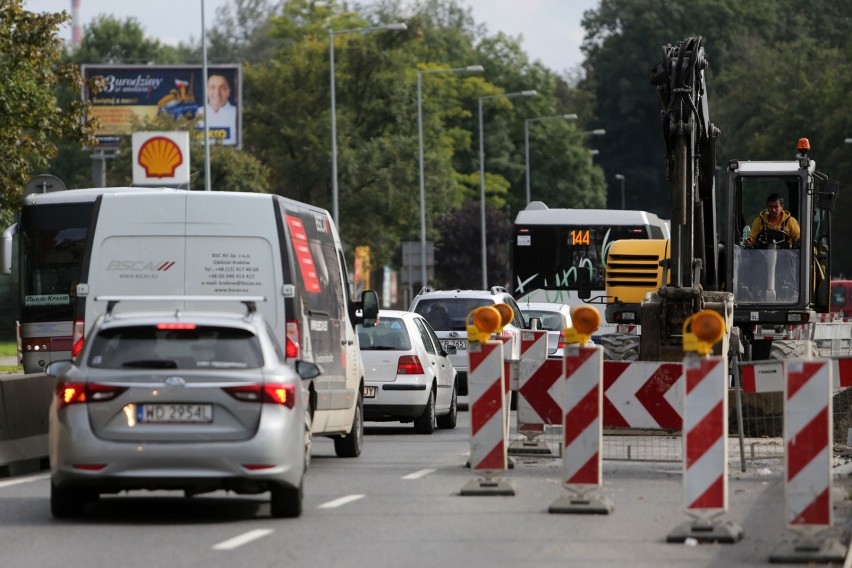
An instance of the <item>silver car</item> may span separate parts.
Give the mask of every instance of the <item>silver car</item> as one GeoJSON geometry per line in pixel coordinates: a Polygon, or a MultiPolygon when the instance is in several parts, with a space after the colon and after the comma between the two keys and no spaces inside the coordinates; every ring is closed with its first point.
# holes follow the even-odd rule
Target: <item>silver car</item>
{"type": "MultiPolygon", "coordinates": [[[[457,405],[456,372],[434,331],[423,317],[410,311],[380,310],[378,322],[372,327],[358,326],[359,343],[365,370],[364,403],[365,420],[412,422],[417,433],[430,434],[437,428],[455,429],[457,418],[457,405]]],[[[450,352],[455,354],[455,347],[449,347],[450,352]]]]}
{"type": "Polygon", "coordinates": [[[298,517],[302,510],[303,478],[310,454],[311,440],[306,381],[320,375],[317,365],[301,362],[294,367],[287,365],[278,341],[252,301],[245,301],[246,313],[204,312],[178,309],[167,312],[117,313],[118,298],[96,322],[75,362],[53,362],[46,371],[57,380],[49,417],[49,452],[51,468],[51,512],[58,519],[83,515],[86,504],[102,495],[128,490],[183,490],[186,496],[223,489],[244,495],[269,492],[272,517],[298,517]]]}
{"type": "Polygon", "coordinates": [[[567,304],[557,303],[529,302],[520,302],[519,306],[528,324],[531,318],[538,318],[540,322],[540,329],[548,331],[548,338],[547,357],[552,358],[562,358],[564,352],[565,338],[565,329],[572,326],[570,308],[567,304]]]}

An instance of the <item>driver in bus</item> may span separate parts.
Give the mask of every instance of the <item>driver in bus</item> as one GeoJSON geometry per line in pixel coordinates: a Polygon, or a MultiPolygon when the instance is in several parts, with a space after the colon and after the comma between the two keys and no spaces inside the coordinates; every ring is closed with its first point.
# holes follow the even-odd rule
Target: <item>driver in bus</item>
{"type": "Polygon", "coordinates": [[[800,239],[800,227],[797,221],[789,212],[784,209],[784,201],[782,196],[776,193],[772,193],[767,197],[767,208],[760,212],[751,225],[749,236],[744,240],[744,244],[747,248],[751,248],[758,244],[765,244],[761,238],[761,234],[768,230],[782,231],[786,236],[785,241],[777,248],[798,248],[800,239]]]}

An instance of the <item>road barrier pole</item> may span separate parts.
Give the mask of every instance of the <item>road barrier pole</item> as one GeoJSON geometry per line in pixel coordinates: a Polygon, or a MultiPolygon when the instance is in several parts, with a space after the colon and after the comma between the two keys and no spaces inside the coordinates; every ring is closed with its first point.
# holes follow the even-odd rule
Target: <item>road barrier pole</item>
{"type": "Polygon", "coordinates": [[[689,353],[684,360],[686,382],[682,436],[683,444],[683,470],[685,511],[693,519],[676,527],[667,537],[667,542],[683,542],[690,538],[700,542],[735,543],[743,537],[743,529],[733,522],[714,519],[727,511],[728,503],[728,400],[727,393],[728,365],[726,356],[710,357],[699,357],[689,353]]]}
{"type": "Polygon", "coordinates": [[[561,497],[549,506],[549,512],[559,514],[610,514],[613,510],[613,504],[599,493],[602,483],[602,465],[603,359],[603,350],[600,346],[584,347],[566,344],[565,369],[561,399],[563,410],[563,486],[570,494],[561,497]]]}
{"type": "Polygon", "coordinates": [[[820,538],[818,533],[832,525],[831,483],[833,446],[832,441],[833,420],[832,411],[832,363],[829,359],[793,359],[785,362],[785,400],[784,423],[785,455],[785,519],[789,528],[801,534],[792,542],[784,542],[770,556],[770,562],[786,563],[833,562],[843,564],[848,548],[833,537],[820,538]]]}
{"type": "Polygon", "coordinates": [[[504,343],[500,340],[490,340],[491,335],[502,331],[501,315],[495,307],[485,306],[472,311],[467,318],[469,366],[468,376],[469,406],[471,429],[470,467],[479,477],[467,483],[459,493],[464,496],[499,495],[514,496],[515,491],[512,485],[496,476],[506,470],[508,465],[507,449],[505,380],[503,354],[504,343]]]}
{"type": "Polygon", "coordinates": [[[544,330],[522,330],[520,338],[520,353],[517,413],[517,426],[518,434],[526,438],[510,443],[508,450],[509,454],[522,455],[552,456],[553,452],[546,442],[541,440],[535,441],[536,437],[544,433],[546,421],[536,412],[527,396],[527,388],[542,369],[547,360],[547,348],[548,332],[544,330]]]}

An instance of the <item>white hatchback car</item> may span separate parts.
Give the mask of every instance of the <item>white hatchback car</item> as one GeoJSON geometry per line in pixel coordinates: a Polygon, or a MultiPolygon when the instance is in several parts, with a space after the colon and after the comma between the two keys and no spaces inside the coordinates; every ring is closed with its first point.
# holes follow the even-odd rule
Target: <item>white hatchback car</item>
{"type": "MultiPolygon", "coordinates": [[[[381,310],[375,326],[366,328],[358,324],[359,343],[365,370],[364,403],[365,420],[413,422],[416,432],[430,434],[437,428],[455,429],[457,418],[456,372],[434,331],[426,320],[416,313],[392,310],[381,310]]],[[[450,347],[450,352],[455,354],[455,347],[450,347]]]]}
{"type": "Polygon", "coordinates": [[[112,313],[117,301],[110,302],[107,313],[96,321],[77,360],[53,362],[46,371],[57,380],[49,418],[49,453],[51,469],[51,513],[58,518],[82,516],[87,503],[102,495],[128,490],[183,490],[186,496],[218,490],[249,494],[269,492],[272,517],[298,517],[302,512],[303,478],[311,450],[310,411],[307,402],[307,380],[319,376],[319,366],[301,361],[291,368],[269,326],[256,309],[258,298],[244,299],[246,314],[184,310],[112,313]]]}
{"type": "Polygon", "coordinates": [[[563,357],[565,341],[565,329],[571,326],[571,319],[570,308],[567,304],[555,303],[531,302],[520,302],[519,306],[528,325],[531,318],[538,318],[540,322],[540,329],[548,331],[548,340],[547,357],[552,358],[559,358],[563,357]]]}

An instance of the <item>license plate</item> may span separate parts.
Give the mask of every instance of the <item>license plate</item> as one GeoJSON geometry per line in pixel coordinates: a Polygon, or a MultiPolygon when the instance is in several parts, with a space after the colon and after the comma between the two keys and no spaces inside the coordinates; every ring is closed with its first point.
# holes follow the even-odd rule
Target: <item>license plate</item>
{"type": "Polygon", "coordinates": [[[456,340],[440,340],[442,347],[446,350],[447,347],[451,345],[456,347],[457,350],[467,350],[467,339],[458,339],[456,340]]]}
{"type": "Polygon", "coordinates": [[[377,387],[375,386],[364,386],[363,389],[363,394],[364,398],[375,398],[377,393],[377,387]]]}
{"type": "Polygon", "coordinates": [[[211,404],[141,404],[137,406],[137,422],[141,423],[158,424],[183,423],[211,423],[213,409],[211,404]]]}

